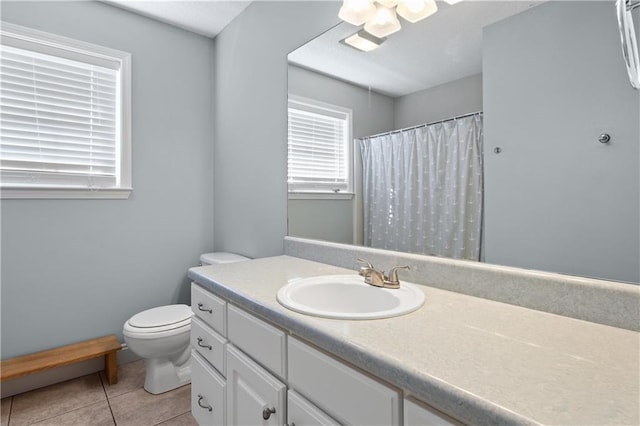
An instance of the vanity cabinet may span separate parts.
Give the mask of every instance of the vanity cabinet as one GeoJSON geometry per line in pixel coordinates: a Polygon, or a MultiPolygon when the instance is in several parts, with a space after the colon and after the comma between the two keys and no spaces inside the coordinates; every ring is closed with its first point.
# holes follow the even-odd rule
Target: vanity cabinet
{"type": "Polygon", "coordinates": [[[193,317],[191,327],[192,365],[192,415],[200,425],[282,425],[286,421],[287,387],[281,379],[285,377],[286,367],[286,333],[227,303],[194,283],[191,288],[193,317]]]}
{"type": "Polygon", "coordinates": [[[200,425],[289,425],[304,426],[325,425],[329,426],[343,424],[401,426],[404,406],[404,425],[455,425],[459,423],[445,423],[446,417],[408,400],[403,400],[402,392],[348,365],[301,340],[208,292],[194,283],[192,287],[192,308],[193,312],[191,336],[192,354],[192,415],[200,425]]]}

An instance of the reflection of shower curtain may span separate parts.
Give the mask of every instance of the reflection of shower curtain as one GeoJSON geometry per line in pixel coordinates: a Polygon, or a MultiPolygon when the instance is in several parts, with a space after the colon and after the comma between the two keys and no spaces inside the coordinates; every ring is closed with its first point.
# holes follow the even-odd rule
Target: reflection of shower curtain
{"type": "Polygon", "coordinates": [[[370,247],[417,253],[431,254],[463,259],[480,260],[482,223],[483,183],[482,145],[483,135],[481,113],[469,116],[399,132],[360,140],[363,164],[364,243],[370,247]]]}

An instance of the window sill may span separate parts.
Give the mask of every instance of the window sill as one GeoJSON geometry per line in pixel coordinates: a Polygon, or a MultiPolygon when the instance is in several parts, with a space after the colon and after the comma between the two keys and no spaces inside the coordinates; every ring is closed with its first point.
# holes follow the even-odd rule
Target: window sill
{"type": "Polygon", "coordinates": [[[313,199],[324,200],[350,200],[354,198],[354,193],[331,193],[309,192],[288,192],[288,199],[291,200],[313,199]]]}
{"type": "Polygon", "coordinates": [[[132,188],[104,189],[96,189],[92,190],[84,188],[67,188],[59,187],[37,188],[28,188],[9,187],[0,189],[0,198],[3,199],[128,199],[132,191],[132,188]]]}

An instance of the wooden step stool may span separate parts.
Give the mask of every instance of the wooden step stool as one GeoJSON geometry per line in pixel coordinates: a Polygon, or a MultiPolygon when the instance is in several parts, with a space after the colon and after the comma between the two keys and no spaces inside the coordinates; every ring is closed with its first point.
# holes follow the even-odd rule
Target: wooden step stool
{"type": "Polygon", "coordinates": [[[16,378],[91,359],[101,356],[105,356],[105,375],[109,385],[117,383],[117,369],[116,354],[122,347],[115,335],[109,335],[64,346],[0,361],[0,381],[16,378]]]}

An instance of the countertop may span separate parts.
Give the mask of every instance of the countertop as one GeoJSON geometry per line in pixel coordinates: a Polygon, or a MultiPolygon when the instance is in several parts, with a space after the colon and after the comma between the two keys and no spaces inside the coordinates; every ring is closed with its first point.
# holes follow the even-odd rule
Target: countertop
{"type": "Polygon", "coordinates": [[[276,299],[277,290],[291,279],[321,275],[355,273],[351,270],[288,256],[278,256],[233,264],[197,267],[189,270],[189,277],[214,293],[384,380],[421,400],[462,421],[471,424],[636,425],[640,424],[640,333],[548,313],[420,285],[427,299],[421,310],[396,318],[354,321],[323,319],[293,312],[280,305],[276,299]]]}

